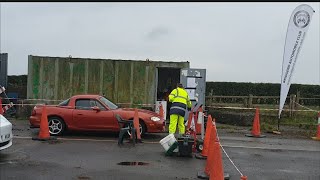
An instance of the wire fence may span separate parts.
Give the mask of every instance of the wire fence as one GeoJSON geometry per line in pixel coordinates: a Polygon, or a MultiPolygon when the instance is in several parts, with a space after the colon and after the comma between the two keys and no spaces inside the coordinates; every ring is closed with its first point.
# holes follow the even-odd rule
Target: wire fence
{"type": "MultiPolygon", "coordinates": [[[[63,100],[59,100],[39,99],[30,99],[10,98],[2,98],[2,100],[10,100],[6,102],[8,103],[2,103],[2,105],[8,105],[12,103],[13,103],[14,106],[34,106],[46,104],[47,105],[58,105],[59,103],[65,101],[63,100]]],[[[219,109],[242,110],[254,110],[257,108],[255,107],[241,107],[233,105],[229,106],[226,102],[225,106],[220,105],[222,104],[212,105],[208,105],[204,107],[208,108],[219,109]]],[[[299,103],[295,101],[292,102],[303,109],[293,109],[289,107],[290,108],[284,108],[283,111],[304,112],[317,112],[320,110],[313,109],[299,103]]],[[[143,104],[145,103],[138,104],[126,102],[120,102],[115,104],[128,107],[133,107],[137,106],[144,107],[154,107],[157,105],[155,104],[143,104]]],[[[260,106],[260,110],[267,111],[273,111],[275,112],[280,110],[277,108],[272,108],[264,107],[266,108],[261,108],[263,106],[260,106]]],[[[260,105],[256,105],[257,106],[259,106],[260,105]]]]}

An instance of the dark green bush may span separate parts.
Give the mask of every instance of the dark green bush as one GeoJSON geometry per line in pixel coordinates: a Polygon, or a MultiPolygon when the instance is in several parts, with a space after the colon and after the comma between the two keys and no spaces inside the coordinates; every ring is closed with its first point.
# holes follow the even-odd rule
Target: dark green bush
{"type": "MultiPolygon", "coordinates": [[[[212,95],[231,96],[247,96],[251,94],[255,96],[279,96],[280,92],[280,84],[268,83],[248,83],[228,82],[206,82],[206,96],[212,95]]],[[[320,86],[318,85],[310,85],[296,84],[292,84],[291,86],[288,94],[297,94],[299,91],[301,97],[308,98],[320,97],[320,86]]]]}

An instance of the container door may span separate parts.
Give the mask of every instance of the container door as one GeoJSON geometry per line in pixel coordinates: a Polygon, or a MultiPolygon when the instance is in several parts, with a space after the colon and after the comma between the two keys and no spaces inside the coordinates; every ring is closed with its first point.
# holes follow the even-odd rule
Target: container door
{"type": "MultiPolygon", "coordinates": [[[[192,102],[192,108],[198,109],[201,104],[204,110],[205,107],[205,92],[206,86],[205,88],[206,82],[206,69],[195,69],[187,68],[185,69],[181,69],[180,82],[186,90],[188,92],[190,99],[192,102]],[[197,104],[196,108],[195,104],[197,104]]],[[[204,137],[204,119],[203,117],[201,124],[201,138],[203,141],[204,137]]],[[[189,120],[188,119],[189,112],[185,114],[185,121],[189,120]]]]}
{"type": "Polygon", "coordinates": [[[181,69],[180,84],[181,82],[183,86],[187,91],[192,102],[192,108],[197,102],[198,104],[196,108],[196,109],[202,104],[204,109],[205,103],[205,92],[206,86],[205,88],[206,82],[206,69],[195,69],[187,68],[185,69],[181,69]]]}

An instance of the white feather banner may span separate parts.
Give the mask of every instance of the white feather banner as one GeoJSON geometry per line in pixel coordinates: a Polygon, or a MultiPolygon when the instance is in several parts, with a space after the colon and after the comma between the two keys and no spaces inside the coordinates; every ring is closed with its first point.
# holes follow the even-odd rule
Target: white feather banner
{"type": "Polygon", "coordinates": [[[287,31],[285,44],[284,51],[282,67],[281,86],[280,96],[279,111],[279,119],[285,103],[289,89],[290,89],[291,81],[294,70],[297,60],[300,51],[310,24],[312,16],[315,11],[309,5],[303,4],[295,8],[290,18],[287,31]]]}

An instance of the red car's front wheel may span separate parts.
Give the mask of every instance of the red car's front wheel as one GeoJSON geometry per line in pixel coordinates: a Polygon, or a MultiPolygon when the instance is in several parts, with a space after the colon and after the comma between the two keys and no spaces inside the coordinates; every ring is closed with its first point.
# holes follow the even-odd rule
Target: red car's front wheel
{"type": "MultiPolygon", "coordinates": [[[[141,121],[139,121],[140,135],[143,136],[145,134],[146,130],[146,125],[141,121]]],[[[127,132],[129,136],[131,136],[131,132],[128,130],[127,132]]]]}

